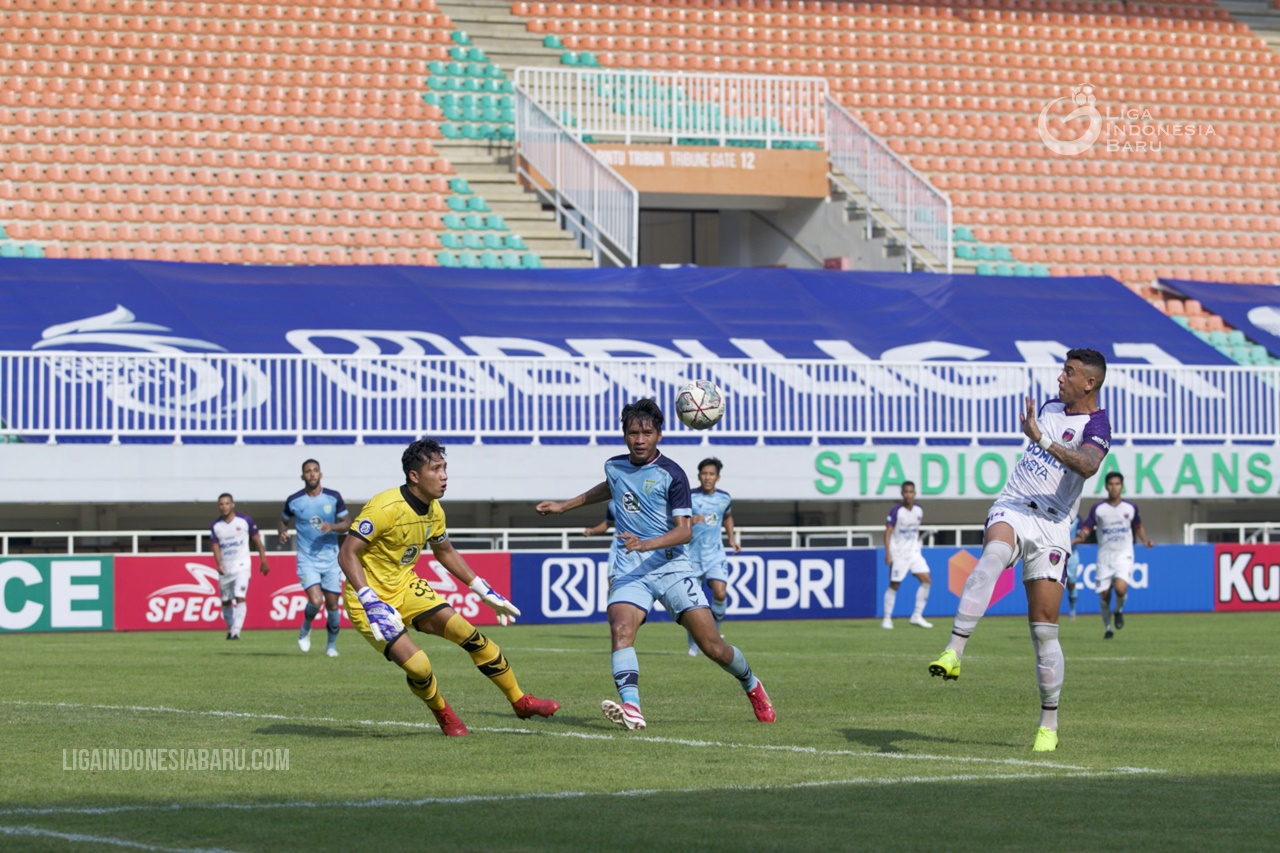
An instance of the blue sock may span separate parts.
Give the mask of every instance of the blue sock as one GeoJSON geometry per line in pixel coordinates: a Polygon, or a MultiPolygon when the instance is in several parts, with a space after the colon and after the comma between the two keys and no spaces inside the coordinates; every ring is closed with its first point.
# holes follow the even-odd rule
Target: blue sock
{"type": "Polygon", "coordinates": [[[629,702],[633,704],[638,708],[640,704],[638,682],[639,677],[637,656],[634,648],[627,648],[613,652],[611,659],[613,674],[618,693],[624,703],[629,702]]]}
{"type": "Polygon", "coordinates": [[[718,600],[713,597],[710,604],[710,608],[718,627],[724,618],[727,606],[727,599],[722,600],[718,600]]]}
{"type": "Polygon", "coordinates": [[[309,631],[315,618],[319,611],[319,607],[308,602],[305,609],[302,627],[303,631],[309,631]]]}
{"type": "Polygon", "coordinates": [[[328,639],[328,647],[333,648],[336,644],[336,640],[339,632],[340,620],[339,612],[335,610],[331,610],[327,612],[326,624],[328,639]]]}
{"type": "Polygon", "coordinates": [[[758,682],[741,651],[736,646],[732,646],[734,655],[732,661],[727,665],[721,666],[725,671],[737,678],[745,691],[753,690],[758,682]]]}

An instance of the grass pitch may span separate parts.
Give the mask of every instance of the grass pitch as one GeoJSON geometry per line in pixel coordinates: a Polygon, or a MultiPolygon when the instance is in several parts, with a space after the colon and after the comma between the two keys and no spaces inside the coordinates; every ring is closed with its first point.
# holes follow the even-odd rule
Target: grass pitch
{"type": "Polygon", "coordinates": [[[726,622],[725,635],[742,648],[778,708],[777,724],[759,725],[737,683],[704,658],[688,658],[682,629],[665,622],[640,631],[641,690],[648,731],[626,733],[600,716],[599,701],[612,697],[607,626],[518,626],[488,631],[504,650],[525,690],[564,704],[552,720],[522,721],[458,648],[420,634],[449,702],[472,730],[470,738],[446,739],[399,673],[349,630],[340,639],[341,658],[324,658],[322,628],[309,655],[300,654],[289,632],[249,632],[236,644],[215,633],[12,635],[0,637],[0,850],[345,851],[417,849],[480,850],[651,850],[659,845],[691,850],[1272,850],[1280,827],[1280,727],[1276,726],[1279,615],[1263,614],[1133,615],[1116,639],[1104,642],[1096,614],[1062,624],[1066,669],[1059,750],[1043,757],[1029,752],[1039,713],[1032,648],[1025,619],[988,618],[977,629],[957,683],[929,677],[926,665],[945,644],[949,622],[883,631],[877,621],[726,622]],[[288,755],[288,769],[82,769],[84,750],[162,750],[173,757],[191,750],[240,750],[245,758],[288,755]]]}

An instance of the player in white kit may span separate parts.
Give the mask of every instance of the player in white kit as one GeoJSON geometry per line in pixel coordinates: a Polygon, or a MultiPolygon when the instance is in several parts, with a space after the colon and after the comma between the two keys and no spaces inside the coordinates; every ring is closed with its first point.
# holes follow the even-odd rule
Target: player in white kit
{"type": "Polygon", "coordinates": [[[254,544],[260,556],[260,572],[265,576],[269,571],[265,546],[261,535],[252,518],[235,512],[235,503],[230,493],[223,493],[218,500],[219,517],[211,526],[211,546],[217,570],[221,576],[219,582],[223,616],[228,628],[227,640],[238,640],[245,621],[247,592],[251,571],[250,543],[254,544]]]}
{"type": "Polygon", "coordinates": [[[1098,395],[1106,375],[1106,361],[1098,351],[1083,348],[1070,350],[1058,380],[1059,396],[1042,405],[1038,417],[1031,397],[1025,398],[1026,412],[1020,416],[1022,431],[1030,441],[987,517],[982,555],[965,584],[954,621],[951,639],[943,653],[929,665],[930,674],[952,681],[960,676],[960,659],[969,638],[986,609],[1000,574],[1021,559],[1031,633],[1037,660],[1037,678],[1041,699],[1041,716],[1032,749],[1038,752],[1054,751],[1058,743],[1058,703],[1064,676],[1064,660],[1058,637],[1058,621],[1071,546],[1070,519],[1075,512],[1085,480],[1096,473],[1110,447],[1110,425],[1105,411],[1098,408],[1098,395]]]}
{"type": "Polygon", "coordinates": [[[922,554],[921,545],[921,525],[923,521],[923,510],[915,501],[916,490],[913,481],[903,481],[901,488],[902,502],[894,507],[888,514],[884,536],[885,560],[890,572],[889,585],[884,594],[882,628],[893,629],[892,615],[899,586],[909,572],[919,580],[914,609],[908,623],[924,628],[931,628],[932,624],[924,619],[924,610],[931,586],[929,567],[922,554]]]}
{"type": "Polygon", "coordinates": [[[1113,639],[1112,616],[1110,602],[1112,589],[1116,594],[1114,621],[1116,631],[1125,627],[1123,610],[1134,566],[1134,532],[1147,548],[1154,546],[1147,536],[1135,504],[1121,498],[1124,480],[1122,474],[1113,471],[1107,475],[1105,482],[1108,499],[1095,503],[1082,523],[1072,545],[1083,543],[1092,531],[1096,531],[1098,545],[1096,563],[1096,584],[1100,599],[1100,611],[1104,627],[1104,639],[1113,639]]]}

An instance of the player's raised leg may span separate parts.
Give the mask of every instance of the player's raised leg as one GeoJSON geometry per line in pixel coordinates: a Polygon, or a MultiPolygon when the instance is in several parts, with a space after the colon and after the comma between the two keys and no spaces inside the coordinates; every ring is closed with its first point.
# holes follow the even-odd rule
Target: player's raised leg
{"type": "Polygon", "coordinates": [[[680,622],[694,637],[703,653],[738,681],[751,703],[754,714],[759,722],[770,723],[776,721],[776,714],[763,684],[753,672],[741,650],[725,642],[720,636],[709,608],[701,607],[685,611],[680,618],[680,622]]]}
{"type": "Polygon", "coordinates": [[[959,679],[960,663],[967,642],[987,608],[1001,573],[1014,562],[1014,530],[1008,523],[996,522],[987,528],[981,557],[965,584],[953,623],[952,634],[944,652],[928,665],[931,675],[941,676],[946,680],[959,679]]]}

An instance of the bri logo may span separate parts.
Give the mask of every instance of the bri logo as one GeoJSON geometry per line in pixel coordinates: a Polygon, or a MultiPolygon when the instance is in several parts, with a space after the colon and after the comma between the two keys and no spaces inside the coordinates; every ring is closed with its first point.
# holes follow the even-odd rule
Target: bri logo
{"type": "Polygon", "coordinates": [[[845,605],[845,559],[801,558],[797,560],[784,558],[769,558],[753,555],[728,557],[727,614],[732,615],[756,615],[768,611],[783,611],[797,608],[804,611],[841,610],[845,605]]]}
{"type": "Polygon", "coordinates": [[[605,612],[607,606],[608,582],[607,576],[608,566],[607,561],[584,556],[580,557],[549,557],[542,562],[541,605],[543,616],[555,618],[581,618],[605,612]]]}

